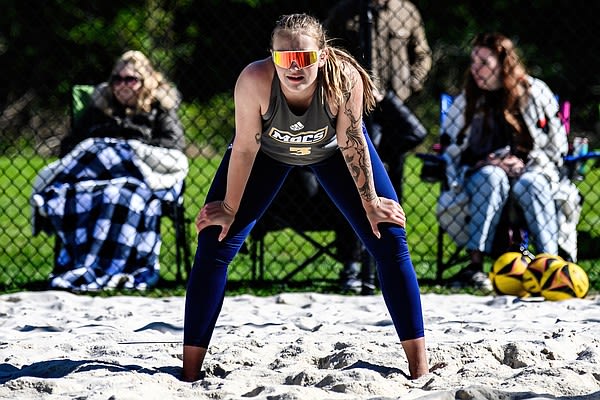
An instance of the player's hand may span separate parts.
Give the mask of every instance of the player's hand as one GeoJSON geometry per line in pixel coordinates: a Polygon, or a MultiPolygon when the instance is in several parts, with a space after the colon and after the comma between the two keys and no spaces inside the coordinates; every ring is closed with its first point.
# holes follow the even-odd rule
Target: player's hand
{"type": "Polygon", "coordinates": [[[394,201],[394,200],[382,197],[378,197],[369,202],[363,202],[364,207],[373,232],[377,238],[382,238],[378,227],[378,223],[387,222],[405,227],[406,221],[406,217],[403,209],[398,202],[394,201]]]}
{"type": "Polygon", "coordinates": [[[214,201],[204,205],[198,214],[195,221],[196,229],[198,233],[208,226],[218,225],[222,227],[218,240],[221,241],[225,238],[235,218],[235,212],[223,201],[214,201]]]}

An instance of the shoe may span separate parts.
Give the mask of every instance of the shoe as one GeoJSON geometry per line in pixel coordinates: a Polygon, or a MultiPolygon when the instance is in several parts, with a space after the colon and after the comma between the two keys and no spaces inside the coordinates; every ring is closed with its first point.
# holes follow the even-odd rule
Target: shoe
{"type": "Polygon", "coordinates": [[[362,288],[360,294],[366,296],[375,294],[375,284],[363,281],[362,284],[362,288]]]}
{"type": "Polygon", "coordinates": [[[357,262],[350,262],[345,264],[343,269],[341,273],[341,287],[342,291],[356,294],[360,294],[362,290],[363,284],[360,278],[361,264],[357,262]]]}
{"type": "Polygon", "coordinates": [[[342,290],[345,292],[349,293],[360,294],[362,290],[362,285],[363,287],[361,280],[356,278],[349,278],[342,283],[342,290]]]}
{"type": "Polygon", "coordinates": [[[481,270],[482,266],[470,264],[469,266],[456,275],[450,284],[450,288],[458,289],[470,287],[476,289],[487,292],[493,291],[493,286],[491,281],[487,275],[481,270]]]}

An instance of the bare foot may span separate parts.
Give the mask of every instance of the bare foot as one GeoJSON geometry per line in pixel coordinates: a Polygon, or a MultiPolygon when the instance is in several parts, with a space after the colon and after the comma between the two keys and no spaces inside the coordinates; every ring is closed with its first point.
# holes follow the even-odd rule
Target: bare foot
{"type": "Polygon", "coordinates": [[[416,379],[430,372],[429,370],[425,347],[425,342],[424,338],[418,338],[416,339],[402,341],[402,345],[404,349],[408,362],[411,379],[416,379]]]}
{"type": "Polygon", "coordinates": [[[201,370],[204,358],[206,354],[207,349],[205,348],[194,346],[184,346],[183,353],[183,368],[182,373],[181,380],[187,382],[193,382],[201,379],[201,370]]]}

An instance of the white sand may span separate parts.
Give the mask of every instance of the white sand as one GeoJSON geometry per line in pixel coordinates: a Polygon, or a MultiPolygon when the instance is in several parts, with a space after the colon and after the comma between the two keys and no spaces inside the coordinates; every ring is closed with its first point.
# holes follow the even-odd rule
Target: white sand
{"type": "Polygon", "coordinates": [[[443,363],[443,367],[416,381],[406,379],[407,363],[381,296],[353,297],[307,293],[287,294],[264,298],[245,296],[227,297],[205,363],[206,379],[192,384],[179,381],[184,302],[180,297],[157,299],[134,297],[99,298],[60,292],[32,292],[0,295],[0,399],[167,399],[184,398],[213,399],[455,399],[600,399],[600,297],[562,302],[549,302],[508,297],[427,294],[423,296],[427,343],[431,365],[443,363]]]}

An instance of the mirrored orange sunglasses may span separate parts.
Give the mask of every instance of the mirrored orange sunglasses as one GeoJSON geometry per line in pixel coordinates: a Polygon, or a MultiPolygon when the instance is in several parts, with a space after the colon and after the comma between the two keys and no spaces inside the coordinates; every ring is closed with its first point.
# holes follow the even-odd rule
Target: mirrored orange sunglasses
{"type": "Polygon", "coordinates": [[[302,69],[310,66],[318,61],[319,51],[315,50],[307,51],[275,51],[271,51],[273,60],[276,65],[283,68],[288,69],[292,67],[292,62],[295,62],[298,68],[302,69]]]}

